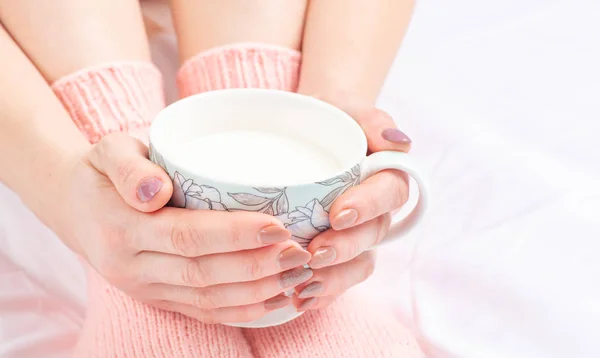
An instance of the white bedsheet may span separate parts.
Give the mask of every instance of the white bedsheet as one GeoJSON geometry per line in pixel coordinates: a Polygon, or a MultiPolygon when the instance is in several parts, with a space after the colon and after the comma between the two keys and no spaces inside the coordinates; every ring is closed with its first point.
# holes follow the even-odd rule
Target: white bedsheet
{"type": "MultiPolygon", "coordinates": [[[[507,0],[503,1],[457,0],[422,0],[418,5],[413,23],[379,102],[415,141],[414,154],[431,174],[433,206],[424,225],[414,234],[380,250],[380,265],[374,277],[358,289],[370,291],[395,302],[399,316],[415,331],[429,355],[437,357],[594,357],[600,355],[600,184],[600,3],[593,0],[507,0]]],[[[0,186],[0,357],[66,357],[82,323],[85,301],[85,276],[75,257],[32,216],[6,188],[0,186]]],[[[173,74],[172,38],[163,36],[154,39],[155,56],[167,73],[173,74]]]]}

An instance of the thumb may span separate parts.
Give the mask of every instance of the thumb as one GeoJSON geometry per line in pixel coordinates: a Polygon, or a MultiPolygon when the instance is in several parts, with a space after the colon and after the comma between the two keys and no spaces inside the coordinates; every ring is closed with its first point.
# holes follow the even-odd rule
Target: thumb
{"type": "Polygon", "coordinates": [[[109,178],[125,202],[132,207],[143,212],[153,212],[165,206],[172,195],[172,183],[167,173],[159,166],[151,162],[148,158],[148,149],[141,141],[122,133],[115,133],[105,137],[95,145],[89,156],[91,164],[99,171],[109,178]]]}
{"type": "Polygon", "coordinates": [[[359,124],[365,133],[368,140],[368,145],[370,152],[376,152],[386,150],[409,152],[411,147],[411,139],[404,133],[398,129],[396,124],[390,115],[384,111],[376,108],[357,110],[352,112],[353,117],[359,124]]]}

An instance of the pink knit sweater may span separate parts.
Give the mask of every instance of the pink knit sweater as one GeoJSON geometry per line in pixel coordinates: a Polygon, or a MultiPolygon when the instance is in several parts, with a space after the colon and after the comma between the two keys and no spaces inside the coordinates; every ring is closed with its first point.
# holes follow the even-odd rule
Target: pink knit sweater
{"type": "MultiPolygon", "coordinates": [[[[422,356],[414,337],[394,319],[389,310],[372,302],[347,295],[328,308],[309,312],[294,321],[281,326],[263,329],[242,329],[219,325],[207,325],[182,315],[157,309],[135,300],[110,285],[94,271],[89,269],[88,308],[85,324],[75,351],[75,357],[128,357],[137,358],[168,357],[299,357],[354,357],[367,358],[392,357],[397,358],[422,356]]],[[[52,87],[78,127],[91,142],[95,142],[110,132],[125,131],[143,140],[147,140],[147,129],[151,121],[164,105],[161,75],[153,65],[146,63],[113,63],[82,70],[57,81],[52,87]]],[[[289,49],[265,45],[245,44],[214,49],[201,53],[185,62],[179,71],[177,82],[182,96],[223,88],[254,87],[295,91],[298,84],[300,53],[289,49]]]]}

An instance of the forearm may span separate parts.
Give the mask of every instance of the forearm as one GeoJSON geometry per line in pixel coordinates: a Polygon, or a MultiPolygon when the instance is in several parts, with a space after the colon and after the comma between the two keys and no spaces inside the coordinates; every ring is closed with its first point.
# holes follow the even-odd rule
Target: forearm
{"type": "Polygon", "coordinates": [[[325,1],[310,1],[303,40],[303,59],[300,77],[299,92],[318,97],[343,108],[374,105],[409,23],[415,0],[327,0],[325,1]]]}
{"type": "Polygon", "coordinates": [[[2,53],[3,66],[0,66],[0,137],[0,181],[16,192],[30,209],[39,215],[54,197],[58,191],[60,169],[68,166],[69,162],[75,160],[79,154],[87,149],[89,145],[77,129],[43,78],[3,28],[0,25],[0,53],[2,53]]]}

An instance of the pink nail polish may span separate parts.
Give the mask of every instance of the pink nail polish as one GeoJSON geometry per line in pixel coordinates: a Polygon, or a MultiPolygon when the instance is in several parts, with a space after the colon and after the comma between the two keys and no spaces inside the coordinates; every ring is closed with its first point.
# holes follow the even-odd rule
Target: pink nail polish
{"type": "Polygon", "coordinates": [[[279,227],[280,226],[271,225],[260,230],[258,234],[258,239],[261,243],[266,244],[273,244],[285,241],[291,238],[291,233],[283,228],[279,227]]]}
{"type": "Polygon", "coordinates": [[[356,210],[352,209],[344,209],[335,216],[331,222],[331,226],[332,226],[334,230],[342,230],[347,228],[351,226],[356,222],[358,218],[358,214],[356,210]]]}
{"type": "Polygon", "coordinates": [[[163,185],[162,181],[156,177],[146,177],[139,185],[137,191],[137,195],[140,201],[145,202],[149,201],[159,192],[163,185]]]}
{"type": "Polygon", "coordinates": [[[309,280],[313,275],[312,269],[307,269],[303,267],[298,268],[283,272],[280,276],[279,281],[280,287],[284,289],[297,286],[309,280]]]}
{"type": "Polygon", "coordinates": [[[307,251],[294,247],[290,247],[279,254],[278,260],[280,266],[282,270],[286,270],[301,266],[308,263],[311,258],[311,254],[307,251]]]}
{"type": "Polygon", "coordinates": [[[318,249],[313,255],[311,260],[308,265],[312,268],[321,268],[330,264],[337,258],[337,254],[334,248],[330,247],[322,247],[318,249]]]}
{"type": "Polygon", "coordinates": [[[308,298],[317,296],[323,293],[325,289],[324,285],[321,282],[315,281],[306,286],[298,295],[297,297],[300,298],[308,298]]]}
{"type": "Polygon", "coordinates": [[[395,128],[388,128],[383,131],[381,135],[385,140],[396,143],[408,144],[412,142],[412,140],[403,132],[395,128]]]}

